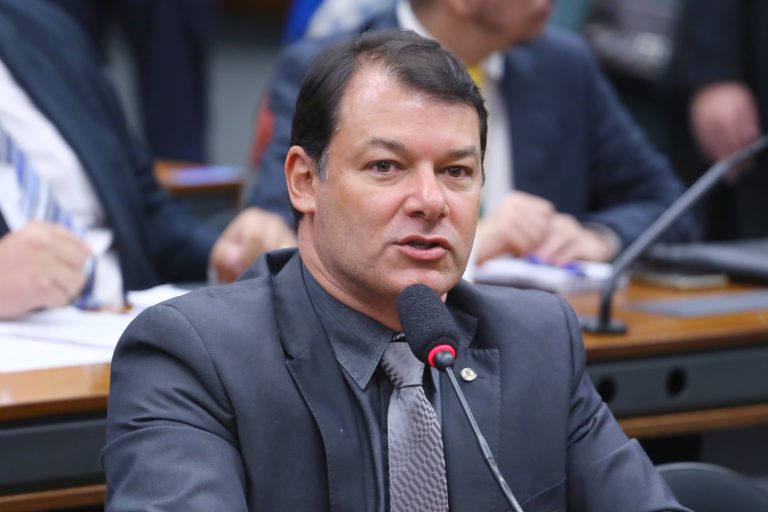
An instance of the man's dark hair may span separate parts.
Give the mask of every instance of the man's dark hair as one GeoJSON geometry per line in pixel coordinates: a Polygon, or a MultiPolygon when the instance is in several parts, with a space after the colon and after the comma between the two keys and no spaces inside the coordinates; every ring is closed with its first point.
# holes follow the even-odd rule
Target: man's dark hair
{"type": "Polygon", "coordinates": [[[315,171],[320,180],[326,179],[326,169],[327,149],[332,135],[338,124],[338,109],[348,84],[357,71],[364,66],[378,66],[390,73],[404,86],[446,103],[461,103],[475,108],[479,118],[481,149],[481,161],[485,154],[487,130],[487,113],[482,95],[461,61],[435,41],[421,37],[413,32],[389,29],[364,33],[355,39],[337,44],[328,48],[315,58],[306,74],[298,97],[292,125],[291,145],[301,146],[315,162],[315,171]]]}

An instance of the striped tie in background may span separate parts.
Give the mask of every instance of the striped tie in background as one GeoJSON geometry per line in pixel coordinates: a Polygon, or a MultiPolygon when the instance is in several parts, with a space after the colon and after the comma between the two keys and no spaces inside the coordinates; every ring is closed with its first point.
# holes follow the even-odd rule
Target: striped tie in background
{"type": "MultiPolygon", "coordinates": [[[[15,172],[21,194],[21,212],[27,221],[43,221],[59,224],[73,233],[79,238],[83,237],[83,230],[75,224],[70,213],[61,207],[55,197],[49,183],[34,170],[24,152],[0,123],[0,161],[11,166],[15,172]]],[[[96,309],[98,305],[93,294],[93,289],[95,277],[95,259],[92,255],[86,263],[83,273],[87,276],[85,285],[80,297],[75,301],[74,306],[85,309],[96,309]]]]}

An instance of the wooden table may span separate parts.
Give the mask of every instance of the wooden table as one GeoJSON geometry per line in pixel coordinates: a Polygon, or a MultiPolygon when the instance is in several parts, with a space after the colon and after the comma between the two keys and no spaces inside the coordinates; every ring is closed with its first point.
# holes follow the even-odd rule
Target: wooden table
{"type": "Polygon", "coordinates": [[[98,454],[105,442],[105,416],[109,386],[109,364],[99,364],[76,367],[21,372],[0,375],[0,511],[32,511],[103,504],[105,492],[98,454]]]}
{"type": "MultiPolygon", "coordinates": [[[[727,293],[737,294],[752,291],[754,287],[735,285],[707,291],[683,292],[634,283],[627,289],[618,292],[614,301],[614,317],[627,322],[628,334],[612,336],[584,334],[590,376],[630,437],[646,438],[768,424],[768,310],[695,318],[684,318],[648,313],[631,309],[640,301],[688,298],[727,293]],[[624,390],[624,399],[619,395],[624,390]]],[[[596,294],[568,296],[577,314],[595,315],[599,302],[596,294]]]]}
{"type": "MultiPolygon", "coordinates": [[[[78,506],[102,503],[104,488],[100,483],[98,452],[104,441],[103,427],[109,384],[109,365],[97,365],[0,375],[0,483],[0,510],[45,510],[53,506],[78,506]],[[7,489],[8,475],[18,480],[24,476],[8,459],[10,450],[28,450],[19,442],[35,443],[35,434],[48,442],[62,435],[77,447],[77,438],[71,426],[81,429],[90,453],[78,453],[88,459],[79,465],[67,461],[45,466],[42,476],[30,478],[30,485],[7,489]],[[73,476],[66,473],[73,467],[77,470],[73,476]]],[[[628,322],[629,334],[620,336],[585,336],[589,372],[599,384],[609,377],[615,379],[617,405],[621,407],[621,394],[627,383],[623,376],[628,370],[630,376],[639,375],[638,381],[652,382],[654,377],[676,370],[691,370],[689,386],[695,391],[697,367],[715,364],[719,359],[732,360],[737,364],[760,364],[761,358],[768,353],[768,310],[695,319],[683,319],[633,311],[628,308],[637,300],[683,297],[724,291],[688,293],[670,291],[634,284],[629,289],[619,292],[615,302],[616,316],[628,322]]],[[[768,424],[768,398],[759,399],[768,394],[768,386],[753,391],[758,398],[750,403],[737,402],[690,410],[682,399],[688,391],[684,384],[682,391],[671,397],[660,394],[654,398],[657,407],[670,409],[660,413],[637,415],[617,415],[627,434],[636,437],[649,437],[768,424]]],[[[579,314],[594,313],[597,308],[597,295],[569,296],[570,301],[579,314]]],[[[747,287],[729,286],[728,291],[734,293],[745,291],[747,287]]],[[[35,453],[47,447],[33,444],[35,453]]],[[[642,392],[653,399],[655,391],[642,392]]]]}
{"type": "Polygon", "coordinates": [[[157,160],[154,166],[154,175],[160,185],[174,195],[179,196],[221,194],[231,197],[233,203],[237,202],[244,179],[244,169],[239,167],[222,165],[214,166],[208,166],[194,163],[165,160],[157,160]]]}

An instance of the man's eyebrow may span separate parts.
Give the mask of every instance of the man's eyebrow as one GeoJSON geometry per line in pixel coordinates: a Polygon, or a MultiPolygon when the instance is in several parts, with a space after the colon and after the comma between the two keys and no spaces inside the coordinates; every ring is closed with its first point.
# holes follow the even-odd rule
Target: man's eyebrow
{"type": "Polygon", "coordinates": [[[374,146],[382,146],[393,151],[401,152],[406,150],[405,145],[398,141],[394,140],[377,137],[373,137],[367,141],[367,145],[374,146]]]}
{"type": "Polygon", "coordinates": [[[448,151],[447,157],[454,159],[459,159],[472,156],[475,157],[480,158],[480,153],[477,147],[473,145],[463,148],[459,148],[448,151]]]}
{"type": "MultiPolygon", "coordinates": [[[[402,152],[406,151],[405,145],[399,141],[377,137],[373,137],[367,141],[367,144],[371,146],[381,146],[396,152],[402,152]]],[[[453,149],[448,152],[446,156],[452,159],[459,159],[467,157],[477,157],[479,160],[479,150],[474,144],[466,147],[453,149]]]]}

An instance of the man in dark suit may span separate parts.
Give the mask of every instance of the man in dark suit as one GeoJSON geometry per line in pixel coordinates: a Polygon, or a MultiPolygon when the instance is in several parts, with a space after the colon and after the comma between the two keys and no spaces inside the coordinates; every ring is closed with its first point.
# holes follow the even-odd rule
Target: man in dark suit
{"type": "MultiPolygon", "coordinates": [[[[688,105],[688,126],[703,159],[691,158],[692,151],[685,154],[686,158],[679,167],[690,181],[697,178],[706,166],[730,155],[756,139],[768,124],[768,31],[768,3],[748,0],[696,0],[684,2],[675,49],[668,80],[682,92],[688,105]]],[[[768,236],[768,202],[764,199],[768,188],[768,160],[764,157],[759,159],[755,168],[720,186],[706,200],[706,237],[718,240],[768,236]]]]}
{"type": "MultiPolygon", "coordinates": [[[[153,179],[152,161],[146,151],[132,139],[117,98],[87,38],[65,14],[42,0],[4,0],[0,5],[0,125],[4,137],[11,136],[15,148],[23,150],[25,162],[47,181],[59,204],[69,211],[83,233],[78,234],[45,221],[29,222],[15,211],[14,189],[22,187],[17,183],[13,154],[0,163],[0,313],[0,317],[13,317],[41,307],[61,306],[77,299],[88,279],[83,270],[90,253],[97,257],[94,290],[105,297],[104,304],[120,306],[123,290],[143,289],[163,282],[205,280],[209,262],[216,265],[216,258],[209,258],[217,235],[211,229],[182,212],[153,179]]],[[[227,247],[226,241],[219,243],[219,249],[227,247]]]]}
{"type": "MultiPolygon", "coordinates": [[[[617,100],[585,44],[577,36],[554,29],[543,30],[551,7],[550,0],[479,1],[403,0],[395,7],[369,20],[357,32],[390,27],[411,28],[422,35],[434,37],[463,60],[465,64],[486,71],[482,88],[491,112],[487,187],[483,205],[483,220],[478,228],[477,258],[479,262],[509,251],[518,255],[534,254],[558,264],[577,259],[608,261],[631,242],[680,194],[682,187],[666,161],[652,149],[617,100]]],[[[342,34],[330,39],[306,39],[288,48],[278,60],[268,105],[274,117],[271,141],[260,160],[259,171],[250,195],[250,205],[281,214],[288,226],[292,220],[283,177],[283,160],[287,148],[296,93],[309,62],[324,46],[352,34],[342,34]]],[[[672,235],[673,239],[696,237],[695,227],[690,224],[672,235]]]]}
{"type": "Polygon", "coordinates": [[[471,251],[480,204],[488,116],[479,91],[458,59],[432,41],[407,32],[372,32],[323,53],[310,68],[298,97],[290,148],[285,161],[287,188],[298,215],[298,249],[263,255],[247,277],[230,286],[198,291],[147,310],[128,329],[117,346],[112,366],[107,439],[103,455],[108,487],[107,510],[288,510],[339,511],[424,510],[448,512],[507,510],[446,379],[435,370],[425,371],[413,386],[429,401],[427,417],[439,430],[442,479],[419,478],[435,464],[412,473],[420,488],[395,491],[393,472],[405,470],[392,455],[402,443],[391,408],[400,400],[387,362],[401,326],[394,303],[408,285],[422,282],[443,297],[461,334],[456,368],[468,368],[462,388],[509,484],[525,512],[682,511],[637,443],[627,439],[586,376],[583,346],[574,314],[563,300],[547,293],[474,286],[460,280],[471,251]],[[411,492],[438,506],[418,508],[411,492]],[[423,495],[427,486],[435,501],[423,495]]]}

